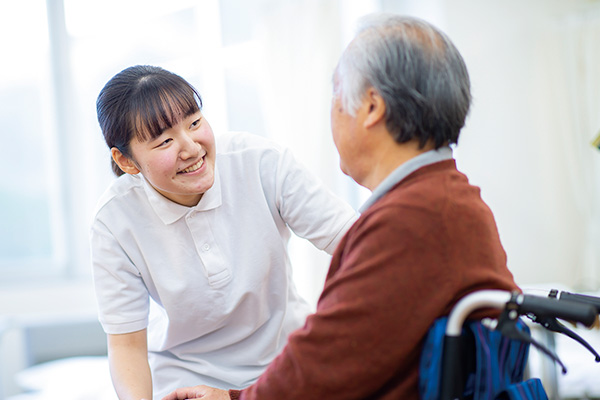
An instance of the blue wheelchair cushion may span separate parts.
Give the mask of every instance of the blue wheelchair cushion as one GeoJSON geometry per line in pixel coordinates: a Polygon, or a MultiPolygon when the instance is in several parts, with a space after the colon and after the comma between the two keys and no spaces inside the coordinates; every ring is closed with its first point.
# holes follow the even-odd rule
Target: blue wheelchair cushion
{"type": "MultiPolygon", "coordinates": [[[[473,371],[468,371],[464,389],[464,398],[476,400],[497,400],[499,395],[503,392],[511,397],[504,397],[510,399],[519,399],[548,400],[540,381],[533,379],[522,383],[524,371],[529,351],[529,344],[524,342],[507,338],[497,331],[493,331],[487,328],[478,320],[466,322],[463,327],[463,336],[470,336],[473,342],[475,366],[473,371]],[[533,397],[519,396],[522,390],[529,390],[533,397]]],[[[437,319],[426,336],[420,363],[419,380],[419,390],[422,400],[439,400],[440,390],[443,347],[447,317],[437,319]]],[[[517,327],[529,334],[529,328],[519,319],[517,327]]]]}
{"type": "Polygon", "coordinates": [[[533,378],[526,381],[515,384],[509,386],[496,397],[496,400],[519,400],[523,399],[528,400],[548,400],[548,397],[539,378],[533,378]]]}

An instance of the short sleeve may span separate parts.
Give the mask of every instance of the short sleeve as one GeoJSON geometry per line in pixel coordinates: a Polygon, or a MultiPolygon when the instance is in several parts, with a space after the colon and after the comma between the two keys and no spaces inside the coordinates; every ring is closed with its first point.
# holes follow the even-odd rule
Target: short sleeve
{"type": "Polygon", "coordinates": [[[118,241],[105,224],[96,220],[92,226],[90,236],[94,282],[99,312],[99,319],[106,333],[113,334],[118,334],[134,332],[146,328],[148,324],[149,306],[149,296],[148,291],[138,271],[131,261],[118,241]]]}
{"type": "Polygon", "coordinates": [[[277,167],[276,188],[277,204],[282,218],[295,234],[310,241],[318,248],[332,254],[340,240],[357,218],[357,213],[350,205],[337,196],[323,184],[321,180],[296,160],[291,151],[284,149],[280,154],[277,167]]]}

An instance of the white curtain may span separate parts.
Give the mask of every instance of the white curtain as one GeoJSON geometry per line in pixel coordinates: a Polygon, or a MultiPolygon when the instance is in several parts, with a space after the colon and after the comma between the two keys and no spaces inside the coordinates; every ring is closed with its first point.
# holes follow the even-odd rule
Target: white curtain
{"type": "Polygon", "coordinates": [[[582,289],[592,290],[600,287],[600,151],[591,147],[591,142],[600,130],[600,11],[574,14],[564,19],[555,34],[556,46],[561,62],[557,60],[554,70],[556,81],[548,83],[562,82],[565,86],[566,97],[556,98],[555,107],[556,114],[562,116],[563,123],[554,131],[557,153],[563,154],[563,164],[568,176],[570,186],[565,189],[572,191],[573,203],[581,223],[580,231],[577,236],[581,238],[578,248],[579,256],[574,260],[577,264],[577,280],[573,283],[582,289]]]}
{"type": "Polygon", "coordinates": [[[600,267],[596,247],[600,225],[597,214],[600,185],[598,177],[600,153],[589,145],[598,130],[600,88],[598,15],[600,4],[576,0],[569,2],[558,0],[508,0],[501,2],[486,0],[476,3],[463,0],[446,0],[447,31],[465,58],[471,77],[473,93],[473,106],[455,153],[459,166],[482,191],[482,195],[495,214],[501,238],[507,252],[509,265],[520,285],[560,284],[577,289],[596,289],[599,284],[596,270],[600,267]]]}
{"type": "MultiPolygon", "coordinates": [[[[378,10],[376,1],[305,0],[301,1],[279,0],[264,0],[261,5],[264,12],[258,13],[260,20],[254,23],[259,65],[257,69],[258,93],[262,109],[266,114],[264,119],[267,134],[278,142],[292,149],[296,157],[323,180],[325,184],[337,194],[350,202],[355,207],[359,206],[364,197],[357,185],[342,174],[339,168],[339,159],[330,133],[330,106],[332,90],[332,74],[342,51],[353,32],[353,27],[358,16],[378,10]]],[[[329,258],[325,253],[317,251],[310,244],[294,239],[290,246],[290,252],[295,269],[295,278],[301,292],[314,305],[320,293],[329,263],[329,258]]]]}
{"type": "MultiPolygon", "coordinates": [[[[545,249],[546,257],[551,263],[541,267],[549,269],[549,276],[558,277],[561,283],[579,290],[595,290],[599,288],[600,248],[600,152],[592,147],[591,142],[600,129],[600,13],[574,11],[564,16],[553,18],[540,25],[536,33],[534,55],[538,72],[533,79],[535,83],[532,88],[539,94],[532,115],[535,125],[536,156],[542,164],[539,186],[546,197],[540,207],[547,210],[546,217],[550,220],[546,227],[554,245],[545,249]]],[[[543,273],[539,278],[542,283],[545,279],[543,273]]]]}

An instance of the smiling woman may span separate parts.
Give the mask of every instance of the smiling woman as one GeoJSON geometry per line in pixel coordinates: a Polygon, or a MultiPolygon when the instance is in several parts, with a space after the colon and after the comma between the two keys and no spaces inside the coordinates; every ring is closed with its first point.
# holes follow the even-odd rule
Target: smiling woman
{"type": "Polygon", "coordinates": [[[130,60],[138,62],[185,63],[191,67],[196,64],[183,49],[196,46],[198,19],[207,18],[202,26],[210,35],[218,36],[218,8],[216,0],[203,2],[202,17],[198,17],[197,5],[193,1],[179,0],[167,2],[90,2],[82,8],[80,2],[67,0],[49,1],[35,0],[27,3],[13,2],[0,4],[0,32],[4,38],[19,38],[0,41],[0,50],[10,62],[0,64],[0,120],[2,140],[20,151],[5,151],[0,159],[0,168],[7,173],[0,175],[0,285],[11,285],[50,278],[60,279],[78,277],[88,278],[90,273],[87,234],[94,204],[111,177],[107,156],[101,147],[93,104],[101,84],[106,82],[106,75],[130,60]],[[93,22],[109,20],[122,28],[113,27],[108,33],[93,22]],[[117,23],[118,18],[129,19],[128,23],[117,23]]]}
{"type": "Polygon", "coordinates": [[[132,66],[116,74],[102,89],[97,102],[98,120],[115,162],[125,174],[112,183],[98,203],[91,231],[92,260],[100,320],[107,334],[110,365],[117,393],[123,398],[160,398],[178,385],[186,386],[199,381],[223,387],[241,388],[254,381],[282,348],[290,332],[302,325],[311,308],[298,294],[294,283],[287,245],[292,232],[330,254],[355,219],[355,211],[330,191],[288,152],[270,141],[252,134],[237,132],[220,132],[217,139],[200,110],[200,97],[193,87],[179,76],[159,67],[132,66]]]}
{"type": "MultiPolygon", "coordinates": [[[[293,149],[296,155],[340,195],[350,198],[354,207],[360,204],[348,180],[338,171],[335,151],[328,132],[328,103],[331,73],[337,46],[341,47],[339,16],[350,24],[355,15],[350,10],[361,4],[361,12],[373,11],[375,2],[349,1],[344,3],[303,1],[292,4],[261,0],[251,4],[240,0],[224,2],[216,0],[118,1],[36,0],[25,4],[11,2],[0,6],[2,37],[19,39],[1,41],[2,52],[12,61],[1,65],[0,115],[3,139],[12,143],[12,148],[27,149],[26,162],[22,151],[6,151],[0,161],[3,170],[13,172],[0,176],[0,236],[0,285],[34,279],[77,277],[89,278],[88,225],[97,198],[114,177],[109,167],[110,158],[101,142],[93,105],[102,86],[114,72],[135,64],[160,65],[184,74],[210,101],[203,111],[214,131],[246,130],[271,138],[293,149]],[[298,116],[308,116],[307,125],[298,123],[298,116]]],[[[308,293],[314,306],[328,258],[294,240],[291,244],[303,293],[308,293]]]]}
{"type": "MultiPolygon", "coordinates": [[[[75,0],[30,1],[0,4],[1,28],[4,39],[0,45],[12,62],[0,63],[2,137],[7,145],[0,161],[2,167],[0,207],[1,257],[0,285],[20,285],[0,291],[1,314],[65,315],[97,312],[90,281],[89,226],[95,205],[105,188],[115,179],[110,168],[110,154],[102,140],[93,105],[102,86],[117,71],[131,65],[160,65],[188,77],[208,101],[198,124],[205,129],[209,123],[221,139],[221,149],[234,148],[261,141],[260,137],[240,135],[234,141],[222,131],[245,130],[276,139],[289,147],[330,184],[338,166],[332,144],[328,153],[328,104],[330,69],[339,35],[337,2],[302,2],[191,0],[156,1],[152,0],[113,0],[82,2],[75,0]],[[314,47],[326,37],[327,47],[314,47]]],[[[187,257],[191,251],[210,261],[226,250],[235,256],[228,264],[242,267],[245,259],[265,257],[262,241],[284,243],[280,238],[270,239],[259,233],[264,224],[239,230],[240,225],[251,224],[245,219],[216,226],[192,224],[199,214],[191,213],[185,221],[195,227],[194,235],[210,232],[217,238],[233,237],[240,243],[249,236],[261,244],[240,250],[208,240],[189,246],[166,235],[164,247],[152,242],[159,256],[187,257]],[[244,257],[246,249],[253,257],[244,257]]],[[[283,233],[291,236],[289,256],[272,257],[286,263],[285,278],[291,278],[292,265],[301,287],[291,297],[300,311],[293,319],[313,308],[330,256],[290,233],[283,233]],[[299,298],[307,295],[309,306],[299,298]]],[[[236,210],[252,210],[258,216],[255,198],[236,191],[262,176],[249,173],[236,179],[235,190],[227,191],[216,179],[214,184],[231,205],[230,197],[236,193],[236,210]]],[[[211,285],[227,284],[232,275],[209,261],[207,270],[182,274],[181,281],[195,291],[199,272],[207,273],[211,285]]],[[[194,167],[200,173],[209,165],[201,147],[175,166],[176,176],[194,178],[194,167]]],[[[274,186],[275,182],[266,180],[279,168],[295,171],[296,160],[286,151],[281,165],[265,159],[264,181],[274,186]]],[[[307,196],[288,205],[286,220],[301,219],[301,208],[316,197],[307,196]]],[[[286,181],[290,191],[301,193],[305,175],[301,172],[286,181]]],[[[263,285],[262,276],[249,269],[248,285],[263,285]]],[[[253,302],[236,319],[243,324],[252,318],[253,302]]],[[[198,306],[196,302],[176,305],[175,315],[198,306]]],[[[226,304],[217,304],[207,311],[227,315],[226,304]]],[[[214,197],[201,199],[209,208],[215,206],[214,197]]],[[[183,206],[171,201],[166,212],[173,211],[183,206]]],[[[261,360],[270,349],[255,349],[261,360]]],[[[320,209],[310,216],[316,219],[325,217],[320,209]]],[[[6,392],[0,388],[0,396],[13,393],[14,384],[6,392]]],[[[321,248],[334,246],[319,238],[321,248]]],[[[249,301],[263,301],[266,292],[249,301]]],[[[284,223],[276,223],[275,228],[284,232],[284,223]]],[[[156,190],[158,203],[166,197],[156,190]]],[[[175,146],[166,143],[167,153],[175,146]]],[[[196,120],[182,128],[190,129],[196,120]]],[[[203,327],[193,326],[196,333],[203,327]]]]}
{"type": "Polygon", "coordinates": [[[142,173],[153,187],[161,194],[175,203],[187,206],[194,206],[199,202],[203,194],[214,184],[215,150],[214,135],[208,122],[199,110],[164,130],[162,134],[153,140],[142,142],[135,139],[131,144],[131,158],[123,157],[119,151],[113,148],[113,157],[122,169],[130,173],[142,173]]]}
{"type": "Polygon", "coordinates": [[[117,164],[118,169],[113,168],[118,177],[123,173],[136,174],[141,173],[156,190],[168,199],[182,205],[193,206],[199,202],[202,196],[214,183],[215,141],[211,127],[200,111],[202,104],[201,98],[195,89],[179,76],[158,67],[146,66],[134,66],[126,69],[111,79],[103,89],[97,102],[98,118],[107,144],[111,150],[113,162],[117,164]],[[128,101],[122,102],[125,97],[128,101]]]}

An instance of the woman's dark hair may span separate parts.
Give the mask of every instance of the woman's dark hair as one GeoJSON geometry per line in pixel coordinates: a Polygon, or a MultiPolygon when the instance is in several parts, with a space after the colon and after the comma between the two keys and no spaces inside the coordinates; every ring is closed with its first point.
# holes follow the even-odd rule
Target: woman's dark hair
{"type": "MultiPolygon", "coordinates": [[[[183,78],[162,68],[153,66],[138,65],[127,68],[115,75],[104,87],[99,94],[96,105],[98,121],[107,145],[111,148],[116,147],[124,156],[131,157],[129,143],[135,138],[142,141],[158,137],[165,130],[170,128],[183,118],[202,109],[202,101],[198,92],[183,78]]],[[[113,172],[118,176],[124,173],[113,160],[112,165],[113,172]]]]}

